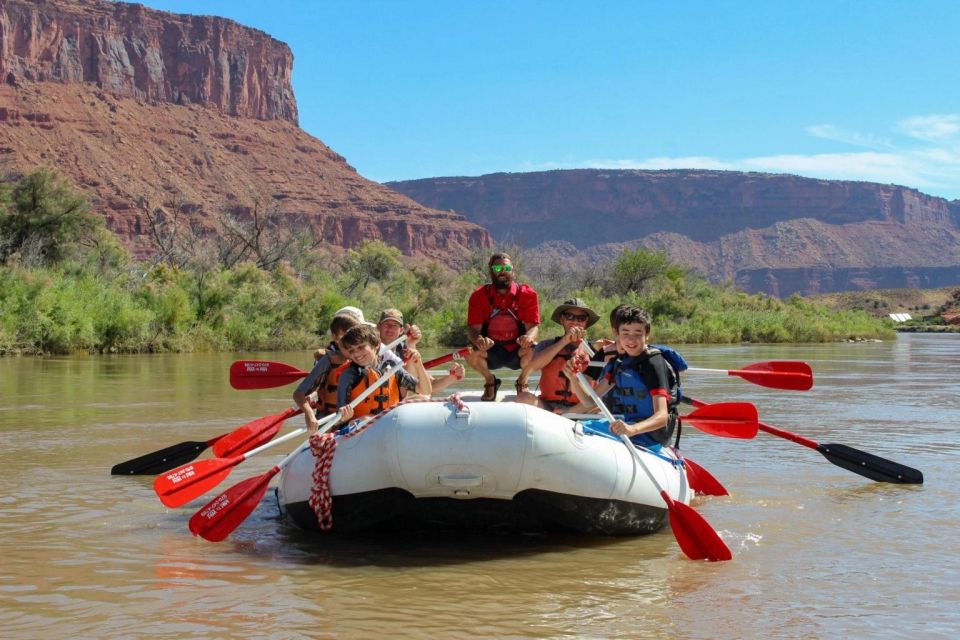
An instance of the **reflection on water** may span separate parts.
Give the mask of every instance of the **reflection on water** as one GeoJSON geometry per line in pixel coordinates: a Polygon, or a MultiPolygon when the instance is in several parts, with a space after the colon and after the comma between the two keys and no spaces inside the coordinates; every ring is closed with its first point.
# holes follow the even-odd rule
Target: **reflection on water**
{"type": "MultiPolygon", "coordinates": [[[[732,497],[704,499],[694,504],[734,550],[733,562],[710,564],[685,561],[670,532],[634,539],[551,536],[482,537],[315,536],[280,523],[272,491],[229,540],[216,545],[190,536],[186,521],[206,500],[168,511],[154,497],[150,478],[109,477],[112,464],[180,441],[204,440],[289,406],[291,388],[237,393],[226,384],[231,355],[178,355],[94,358],[0,359],[0,549],[0,624],[5,638],[67,637],[383,637],[549,637],[554,638],[953,637],[960,625],[955,605],[960,595],[956,426],[960,421],[960,336],[905,335],[894,343],[810,345],[685,346],[681,351],[698,368],[734,368],[765,359],[803,359],[813,365],[817,384],[809,393],[791,393],[752,386],[737,378],[692,373],[684,378],[687,393],[707,401],[745,400],[757,403],[764,421],[824,443],[839,442],[922,469],[927,481],[923,487],[876,484],[835,466],[814,450],[762,433],[753,441],[724,440],[693,432],[684,434],[683,449],[730,488],[732,497]]],[[[222,487],[266,471],[289,447],[279,448],[242,464],[222,487]]],[[[308,368],[310,354],[269,354],[270,358],[308,368]]]]}

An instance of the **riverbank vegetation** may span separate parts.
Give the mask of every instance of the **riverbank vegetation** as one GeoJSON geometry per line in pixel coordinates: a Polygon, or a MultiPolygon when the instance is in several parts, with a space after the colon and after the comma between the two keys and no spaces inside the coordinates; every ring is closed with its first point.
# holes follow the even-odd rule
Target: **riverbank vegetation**
{"type": "MultiPolygon", "coordinates": [[[[465,257],[457,269],[430,259],[402,256],[398,250],[375,240],[349,250],[328,247],[281,224],[281,214],[257,203],[215,215],[212,229],[197,229],[179,219],[179,207],[156,208],[145,213],[156,249],[153,260],[137,262],[91,210],[86,199],[52,171],[41,171],[0,185],[0,353],[148,352],[214,350],[232,351],[298,349],[318,346],[334,311],[347,304],[358,306],[372,316],[385,307],[397,307],[424,331],[424,345],[464,346],[466,302],[472,289],[486,281],[487,250],[465,257]]],[[[715,285],[671,262],[664,253],[628,249],[608,262],[584,264],[560,256],[501,247],[512,254],[520,279],[533,285],[541,295],[542,336],[556,335],[560,329],[548,320],[552,309],[566,298],[579,295],[603,316],[622,301],[638,304],[653,313],[657,341],[674,343],[811,342],[893,337],[892,324],[863,311],[837,311],[795,296],[783,301],[715,285]]],[[[607,332],[606,321],[594,331],[607,332]]]]}

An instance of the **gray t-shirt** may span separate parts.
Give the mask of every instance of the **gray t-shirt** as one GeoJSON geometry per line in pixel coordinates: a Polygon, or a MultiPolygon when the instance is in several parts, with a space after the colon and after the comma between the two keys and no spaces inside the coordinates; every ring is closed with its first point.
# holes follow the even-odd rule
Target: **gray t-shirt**
{"type": "Polygon", "coordinates": [[[316,362],[308,375],[298,386],[296,390],[302,393],[306,396],[317,390],[332,368],[332,362],[329,355],[325,354],[316,362]]]}

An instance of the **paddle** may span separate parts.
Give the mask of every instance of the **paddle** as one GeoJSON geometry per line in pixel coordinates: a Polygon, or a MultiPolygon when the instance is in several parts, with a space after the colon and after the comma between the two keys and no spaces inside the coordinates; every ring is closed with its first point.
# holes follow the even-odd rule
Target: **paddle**
{"type": "MultiPolygon", "coordinates": [[[[638,465],[645,473],[667,505],[671,528],[681,549],[690,559],[697,560],[723,561],[732,559],[732,553],[717,533],[698,512],[684,503],[676,501],[670,496],[647,466],[643,458],[626,435],[620,434],[621,440],[630,451],[638,465]]],[[[612,423],[616,420],[593,388],[591,383],[582,373],[578,373],[577,377],[585,391],[601,411],[606,419],[612,423]]]]}
{"type": "Polygon", "coordinates": [[[813,385],[813,377],[811,368],[807,363],[799,361],[768,361],[750,364],[739,370],[729,370],[689,367],[686,371],[695,372],[718,373],[724,373],[731,376],[738,376],[757,385],[771,388],[802,391],[809,390],[813,385]]]}
{"type": "MultiPolygon", "coordinates": [[[[267,449],[307,432],[307,428],[303,427],[242,454],[227,458],[212,458],[182,466],[166,474],[157,476],[154,482],[155,492],[163,504],[169,507],[180,506],[202,495],[220,483],[231,472],[233,468],[245,460],[267,449]]],[[[351,402],[350,406],[355,407],[381,386],[401,368],[403,364],[396,364],[351,402]]],[[[336,422],[339,414],[335,413],[320,420],[319,426],[323,427],[336,422]]]]}
{"type": "Polygon", "coordinates": [[[701,431],[715,436],[742,439],[751,439],[756,436],[759,426],[757,409],[753,404],[745,402],[731,402],[727,403],[717,403],[696,409],[690,413],[678,416],[683,424],[689,423],[701,431]],[[704,411],[704,409],[718,409],[715,411],[704,411]]]}
{"type": "Polygon", "coordinates": [[[111,470],[111,475],[155,475],[183,465],[197,458],[203,451],[212,446],[215,454],[220,457],[235,455],[270,440],[276,435],[285,419],[300,412],[296,409],[289,409],[281,413],[256,419],[228,433],[220,435],[204,442],[186,441],[115,465],[111,470]]]}
{"type": "Polygon", "coordinates": [[[698,494],[714,496],[726,496],[730,494],[725,487],[711,474],[705,469],[686,456],[682,456],[687,473],[687,476],[690,487],[698,494]]]}
{"type": "MultiPolygon", "coordinates": [[[[189,527],[194,536],[198,535],[209,541],[216,542],[222,541],[240,525],[259,504],[269,485],[270,481],[302,451],[309,446],[309,441],[299,446],[266,473],[243,480],[220,494],[192,516],[189,522],[189,527]]],[[[372,420],[375,416],[369,416],[357,428],[372,420]]]]}
{"type": "MultiPolygon", "coordinates": [[[[232,363],[229,374],[231,386],[236,389],[246,390],[272,388],[286,385],[310,374],[291,365],[280,362],[243,360],[232,363]]],[[[424,367],[428,369],[467,355],[472,350],[468,347],[424,362],[424,367]]]]}
{"type": "MultiPolygon", "coordinates": [[[[759,428],[768,433],[802,445],[819,452],[833,464],[878,482],[913,484],[923,484],[923,475],[921,471],[842,444],[820,444],[813,440],[761,422],[759,428]]],[[[696,407],[711,406],[706,403],[692,398],[684,398],[683,401],[696,407]]]]}

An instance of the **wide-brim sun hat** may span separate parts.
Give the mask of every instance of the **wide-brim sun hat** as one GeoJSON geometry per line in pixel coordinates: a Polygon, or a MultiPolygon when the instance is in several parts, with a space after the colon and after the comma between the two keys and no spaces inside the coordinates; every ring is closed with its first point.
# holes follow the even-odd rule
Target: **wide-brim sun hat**
{"type": "Polygon", "coordinates": [[[360,323],[365,323],[365,319],[363,313],[359,308],[352,306],[345,306],[335,312],[333,316],[349,315],[355,317],[360,323]]]}
{"type": "Polygon", "coordinates": [[[583,299],[577,298],[573,298],[565,301],[553,311],[551,318],[554,322],[560,324],[563,313],[575,309],[584,312],[589,316],[585,326],[589,327],[596,323],[599,319],[599,315],[588,306],[583,299]]]}

